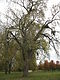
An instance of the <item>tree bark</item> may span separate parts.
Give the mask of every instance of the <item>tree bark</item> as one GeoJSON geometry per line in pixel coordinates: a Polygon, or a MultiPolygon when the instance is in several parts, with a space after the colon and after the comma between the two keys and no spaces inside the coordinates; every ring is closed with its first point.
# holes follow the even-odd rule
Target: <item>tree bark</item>
{"type": "Polygon", "coordinates": [[[26,60],[24,63],[23,73],[23,77],[27,77],[28,75],[28,64],[26,60]]]}
{"type": "Polygon", "coordinates": [[[6,60],[5,65],[5,74],[9,73],[8,72],[8,62],[6,60]]]}
{"type": "Polygon", "coordinates": [[[11,72],[11,67],[12,63],[10,61],[9,66],[9,75],[11,72]]]}
{"type": "Polygon", "coordinates": [[[27,77],[28,75],[28,56],[26,52],[25,53],[24,48],[22,54],[24,63],[23,70],[23,77],[27,77]]]}

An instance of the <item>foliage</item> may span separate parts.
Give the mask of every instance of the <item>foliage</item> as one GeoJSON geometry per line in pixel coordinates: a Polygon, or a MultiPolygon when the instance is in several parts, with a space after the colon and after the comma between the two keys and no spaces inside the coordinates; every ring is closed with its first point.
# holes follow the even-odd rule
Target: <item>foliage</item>
{"type": "Polygon", "coordinates": [[[48,60],[47,61],[46,59],[44,63],[40,63],[38,66],[38,70],[46,70],[46,71],[48,70],[52,71],[56,70],[60,70],[60,65],[59,61],[56,61],[56,64],[52,59],[49,63],[48,60]]]}
{"type": "Polygon", "coordinates": [[[45,60],[44,64],[44,68],[45,70],[49,70],[49,64],[47,60],[45,60]]]}
{"type": "Polygon", "coordinates": [[[53,60],[51,60],[51,62],[49,64],[50,68],[52,71],[55,70],[56,66],[53,60]]]}
{"type": "MultiPolygon", "coordinates": [[[[16,41],[13,40],[15,39],[11,39],[8,44],[8,54],[5,53],[5,48],[6,50],[5,43],[5,39],[4,35],[6,34],[0,34],[2,35],[0,39],[1,43],[0,47],[1,45],[0,52],[0,71],[4,71],[5,67],[5,64],[6,58],[8,62],[7,67],[9,71],[9,63],[11,63],[11,71],[23,71],[23,69],[24,63],[22,53],[20,48],[19,50],[19,46],[16,42],[16,41]],[[2,46],[2,44],[3,44],[3,45],[2,46]],[[6,57],[6,55],[7,55],[7,56],[6,57]]],[[[34,54],[31,59],[30,61],[30,58],[28,62],[29,66],[29,69],[35,70],[37,66],[36,65],[36,59],[34,54]]]]}

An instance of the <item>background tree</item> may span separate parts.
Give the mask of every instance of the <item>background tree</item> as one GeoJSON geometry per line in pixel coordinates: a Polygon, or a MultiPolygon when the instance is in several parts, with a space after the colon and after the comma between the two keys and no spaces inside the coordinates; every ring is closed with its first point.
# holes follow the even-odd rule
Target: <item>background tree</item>
{"type": "Polygon", "coordinates": [[[56,61],[56,69],[59,70],[60,70],[60,65],[59,61],[56,61]]]}
{"type": "Polygon", "coordinates": [[[51,60],[49,64],[50,68],[52,71],[56,69],[56,66],[53,60],[51,60]]]}
{"type": "Polygon", "coordinates": [[[38,66],[38,70],[44,70],[44,64],[40,61],[39,65],[38,66]]]}
{"type": "Polygon", "coordinates": [[[2,69],[0,70],[4,71],[5,69],[5,73],[9,72],[10,74],[12,65],[13,59],[14,58],[15,58],[17,50],[18,50],[18,46],[16,42],[12,39],[13,40],[10,40],[8,49],[8,53],[6,53],[6,47],[5,43],[6,43],[5,37],[5,33],[3,33],[5,32],[1,33],[0,38],[0,55],[1,67],[2,69]],[[7,60],[7,65],[6,63],[7,60]]]}
{"type": "Polygon", "coordinates": [[[44,64],[44,68],[45,70],[49,70],[49,64],[48,60],[45,60],[44,64]]]}

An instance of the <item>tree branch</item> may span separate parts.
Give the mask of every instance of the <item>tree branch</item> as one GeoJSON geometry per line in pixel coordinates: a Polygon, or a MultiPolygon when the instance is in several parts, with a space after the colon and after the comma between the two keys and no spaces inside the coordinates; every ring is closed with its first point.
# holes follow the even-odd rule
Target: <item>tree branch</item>
{"type": "Polygon", "coordinates": [[[60,19],[54,19],[54,18],[59,12],[58,10],[57,14],[56,12],[54,16],[53,14],[52,20],[49,21],[47,20],[44,25],[43,25],[39,31],[36,35],[34,39],[35,42],[39,37],[42,31],[46,28],[47,30],[47,28],[51,29],[52,32],[54,30],[47,25],[53,22],[53,21],[60,20],[60,19]]]}
{"type": "Polygon", "coordinates": [[[42,31],[46,28],[48,28],[48,26],[44,25],[42,27],[38,32],[34,38],[34,41],[36,41],[39,37],[42,31]]]}
{"type": "Polygon", "coordinates": [[[59,12],[58,10],[53,16],[51,20],[47,20],[44,25],[47,25],[51,23],[56,20],[60,20],[60,19],[54,19],[55,17],[59,12]]]}
{"type": "Polygon", "coordinates": [[[10,8],[10,10],[13,14],[14,15],[18,18],[16,19],[20,19],[14,11],[10,8]]]}
{"type": "Polygon", "coordinates": [[[12,1],[12,2],[17,4],[22,7],[28,12],[27,8],[23,5],[25,4],[22,5],[19,3],[15,1],[12,1]]]}
{"type": "MultiPolygon", "coordinates": [[[[47,35],[46,34],[42,34],[43,36],[49,39],[49,41],[51,41],[53,45],[52,47],[53,47],[56,52],[57,55],[59,55],[57,50],[53,41],[53,38],[51,38],[47,35]]],[[[55,39],[54,38],[54,40],[55,40],[55,39]]]]}
{"type": "Polygon", "coordinates": [[[15,35],[13,35],[13,34],[10,30],[9,32],[14,38],[21,48],[22,48],[22,46],[18,39],[17,39],[15,35]]]}

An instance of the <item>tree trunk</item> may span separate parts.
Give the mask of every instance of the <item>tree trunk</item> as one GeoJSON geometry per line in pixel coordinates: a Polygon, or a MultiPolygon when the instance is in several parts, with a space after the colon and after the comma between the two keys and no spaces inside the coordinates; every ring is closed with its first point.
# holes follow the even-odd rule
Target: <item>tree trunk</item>
{"type": "Polygon", "coordinates": [[[23,72],[23,76],[26,77],[28,76],[28,55],[27,48],[28,50],[26,38],[26,33],[24,32],[23,44],[22,49],[22,54],[24,63],[23,72]]]}
{"type": "Polygon", "coordinates": [[[23,77],[27,77],[28,75],[28,62],[26,60],[24,63],[23,73],[23,77]]]}
{"type": "Polygon", "coordinates": [[[8,62],[6,60],[5,65],[5,74],[9,73],[8,72],[8,62]]]}
{"type": "Polygon", "coordinates": [[[27,77],[28,75],[28,57],[26,52],[24,52],[24,49],[22,54],[24,63],[23,70],[23,77],[27,77]]]}
{"type": "Polygon", "coordinates": [[[8,70],[7,71],[7,67],[5,67],[5,74],[7,74],[8,70]]]}
{"type": "Polygon", "coordinates": [[[9,64],[9,75],[11,72],[11,61],[9,64]]]}

